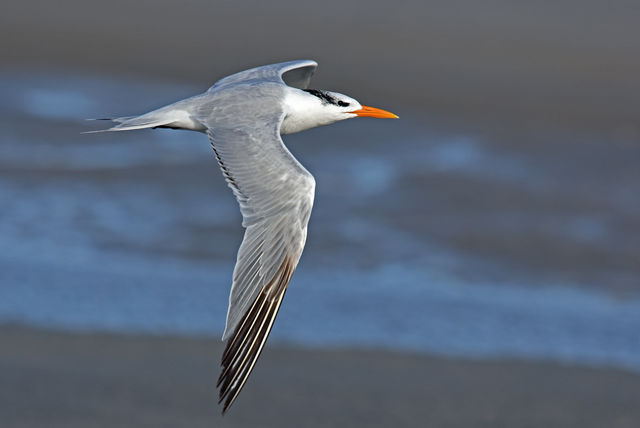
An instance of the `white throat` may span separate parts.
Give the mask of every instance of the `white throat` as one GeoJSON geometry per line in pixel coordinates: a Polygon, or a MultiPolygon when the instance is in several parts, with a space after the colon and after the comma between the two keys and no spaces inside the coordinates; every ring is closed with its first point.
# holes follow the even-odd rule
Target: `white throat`
{"type": "Polygon", "coordinates": [[[316,127],[333,123],[339,120],[345,119],[344,114],[340,115],[330,107],[323,103],[316,97],[301,90],[290,88],[287,93],[284,99],[284,109],[286,115],[281,126],[281,134],[289,134],[302,131],[316,127]]]}

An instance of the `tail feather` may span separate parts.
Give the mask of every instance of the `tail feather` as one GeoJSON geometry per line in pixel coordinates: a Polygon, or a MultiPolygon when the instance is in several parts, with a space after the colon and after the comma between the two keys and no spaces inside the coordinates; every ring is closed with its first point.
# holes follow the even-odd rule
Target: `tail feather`
{"type": "Polygon", "coordinates": [[[150,116],[150,114],[145,114],[145,115],[130,117],[111,118],[89,119],[92,120],[109,120],[117,124],[110,128],[101,130],[89,131],[84,133],[96,133],[116,131],[124,131],[159,127],[168,125],[176,121],[175,117],[165,116],[161,117],[155,116],[150,116]]]}
{"type": "Polygon", "coordinates": [[[107,129],[86,132],[89,133],[135,130],[139,129],[163,127],[168,128],[193,130],[202,132],[207,129],[204,125],[192,117],[191,112],[199,99],[196,97],[192,97],[147,113],[142,115],[125,117],[100,119],[92,119],[95,120],[110,120],[117,125],[107,129]]]}

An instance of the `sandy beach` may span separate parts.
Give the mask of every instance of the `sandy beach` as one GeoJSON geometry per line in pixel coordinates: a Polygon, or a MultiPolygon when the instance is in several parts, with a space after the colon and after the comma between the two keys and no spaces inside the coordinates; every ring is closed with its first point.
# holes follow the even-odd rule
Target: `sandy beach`
{"type": "Polygon", "coordinates": [[[245,390],[233,409],[224,417],[220,417],[214,386],[221,345],[216,339],[73,333],[66,333],[3,325],[0,329],[0,369],[3,386],[0,396],[0,420],[3,427],[212,427],[320,427],[324,426],[411,427],[593,427],[632,428],[640,424],[640,409],[637,405],[640,376],[622,371],[514,361],[474,361],[374,350],[314,350],[275,345],[268,346],[245,390]]]}
{"type": "MultiPolygon", "coordinates": [[[[599,343],[633,343],[637,318],[617,319],[617,303],[638,299],[640,210],[637,200],[640,100],[640,11],[634,2],[566,1],[553,2],[471,1],[346,2],[331,0],[305,5],[295,1],[218,3],[209,1],[79,1],[9,0],[0,17],[0,70],[16,80],[24,73],[56,74],[56,84],[41,91],[58,110],[56,95],[102,94],[113,110],[96,113],[126,115],[172,100],[156,89],[178,84],[205,89],[218,78],[250,66],[298,58],[314,58],[321,64],[312,85],[353,95],[361,101],[399,113],[408,129],[374,126],[368,133],[346,124],[337,131],[319,130],[288,140],[318,178],[318,203],[299,286],[357,270],[353,284],[373,283],[388,261],[419,279],[408,267],[443,264],[445,275],[429,277],[429,286],[445,286],[451,276],[462,297],[409,295],[398,302],[429,319],[410,326],[419,337],[429,325],[431,338],[457,331],[455,322],[441,331],[422,304],[448,303],[446,321],[469,313],[468,325],[481,327],[480,349],[499,331],[513,334],[512,342],[528,349],[519,327],[562,354],[568,336],[603,360],[608,356],[599,343]],[[559,285],[597,291],[608,298],[586,296],[584,319],[558,305],[554,294],[538,300],[529,292],[559,285]],[[465,305],[478,282],[489,285],[485,294],[506,296],[521,306],[465,305]],[[358,179],[383,189],[354,202],[358,179]],[[555,309],[542,329],[535,321],[536,306],[555,309]],[[407,150],[405,158],[387,161],[389,141],[407,150]],[[337,222],[345,213],[368,222],[360,229],[337,222]],[[78,93],[66,76],[89,76],[78,93]],[[523,279],[525,294],[500,294],[523,279]],[[378,184],[361,170],[387,171],[378,184]],[[149,82],[146,94],[125,84],[149,82]],[[335,147],[349,152],[341,163],[336,160],[335,147]],[[460,266],[451,263],[450,253],[466,257],[460,266]],[[364,160],[360,169],[351,171],[351,159],[364,160]],[[618,323],[588,334],[613,318],[618,323]],[[526,311],[525,322],[510,324],[526,311]]],[[[635,428],[640,426],[640,374],[620,369],[512,359],[472,359],[352,347],[312,349],[270,341],[243,393],[228,415],[221,417],[215,388],[222,345],[217,339],[108,333],[77,333],[0,323],[0,427],[325,427],[526,427],[635,428]]],[[[198,328],[222,328],[227,283],[240,233],[237,210],[203,140],[203,153],[151,134],[87,139],[85,112],[63,116],[31,108],[28,97],[14,94],[22,103],[3,108],[2,137],[8,148],[0,152],[3,208],[0,213],[3,277],[0,281],[9,320],[31,319],[46,327],[51,308],[76,316],[56,320],[72,325],[122,313],[133,318],[183,319],[199,308],[198,328]],[[162,257],[220,263],[224,274],[152,268],[162,257]],[[159,293],[158,301],[143,298],[151,289],[159,293]],[[131,260],[119,265],[105,255],[131,260]]],[[[314,305],[318,326],[329,309],[353,308],[357,300],[311,293],[298,295],[298,301],[314,305]]],[[[395,329],[405,321],[402,308],[385,320],[381,310],[391,300],[361,287],[380,325],[395,329]]],[[[297,308],[287,315],[289,327],[313,312],[297,308]]],[[[620,346],[622,356],[635,355],[632,347],[620,346]]],[[[340,327],[323,333],[338,336],[340,327]]]]}

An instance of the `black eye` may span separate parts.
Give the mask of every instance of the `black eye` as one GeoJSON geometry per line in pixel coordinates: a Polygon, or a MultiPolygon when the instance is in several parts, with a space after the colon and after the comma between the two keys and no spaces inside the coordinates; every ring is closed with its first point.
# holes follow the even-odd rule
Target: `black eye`
{"type": "Polygon", "coordinates": [[[338,101],[338,105],[342,107],[345,107],[350,105],[349,103],[342,101],[338,101]]]}

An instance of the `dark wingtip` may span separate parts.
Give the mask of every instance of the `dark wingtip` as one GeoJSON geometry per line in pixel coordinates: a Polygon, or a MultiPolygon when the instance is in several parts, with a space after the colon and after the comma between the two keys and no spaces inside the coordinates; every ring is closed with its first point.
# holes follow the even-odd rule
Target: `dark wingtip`
{"type": "Polygon", "coordinates": [[[218,405],[224,401],[222,415],[231,407],[243,388],[259,357],[270,333],[279,308],[296,265],[286,256],[276,273],[269,283],[265,285],[254,301],[251,308],[245,314],[241,322],[236,328],[232,336],[228,341],[222,360],[222,372],[218,380],[219,394],[218,405]]]}

